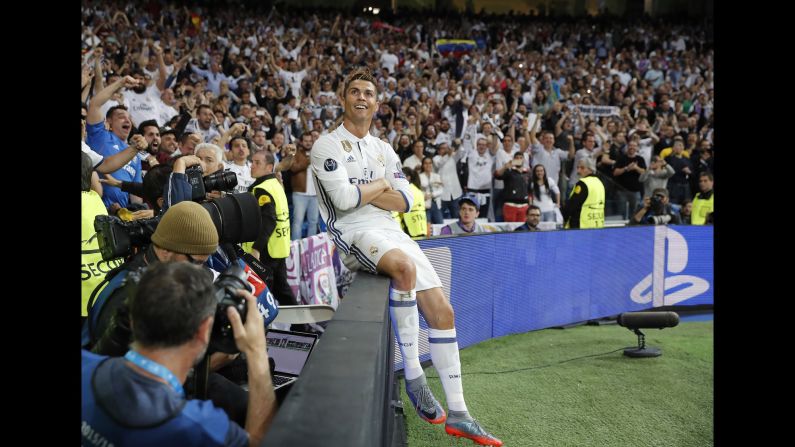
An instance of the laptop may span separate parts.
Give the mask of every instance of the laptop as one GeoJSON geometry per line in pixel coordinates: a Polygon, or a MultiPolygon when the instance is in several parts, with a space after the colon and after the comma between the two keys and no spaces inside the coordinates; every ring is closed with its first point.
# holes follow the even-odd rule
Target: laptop
{"type": "Polygon", "coordinates": [[[318,334],[270,329],[267,334],[267,343],[268,355],[275,365],[271,372],[273,384],[275,390],[292,384],[300,374],[318,340],[318,334]]]}

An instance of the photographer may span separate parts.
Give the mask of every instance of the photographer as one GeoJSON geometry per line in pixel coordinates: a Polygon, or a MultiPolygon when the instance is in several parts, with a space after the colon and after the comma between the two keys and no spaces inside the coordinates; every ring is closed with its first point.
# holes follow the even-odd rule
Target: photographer
{"type": "MultiPolygon", "coordinates": [[[[209,213],[200,205],[191,201],[185,201],[174,205],[165,212],[159,222],[154,232],[151,237],[151,244],[128,261],[109,273],[106,279],[108,284],[98,295],[88,311],[88,320],[83,327],[82,342],[83,347],[101,355],[122,356],[129,346],[131,334],[129,319],[129,301],[135,287],[127,278],[129,274],[147,266],[163,262],[189,262],[196,265],[203,265],[217,250],[219,238],[218,233],[209,213]]],[[[242,421],[245,416],[246,393],[217,373],[210,373],[208,380],[208,396],[234,420],[242,421]]],[[[216,370],[233,360],[233,356],[215,352],[210,359],[211,369],[216,370]]]]}
{"type": "Polygon", "coordinates": [[[88,336],[88,346],[93,346],[95,352],[105,355],[123,355],[129,343],[129,332],[128,309],[125,303],[132,290],[124,280],[130,272],[154,263],[172,261],[185,261],[199,265],[203,264],[215,251],[218,245],[218,234],[208,212],[199,204],[189,201],[184,201],[173,206],[165,212],[151,238],[152,243],[121,266],[116,274],[109,274],[109,283],[98,295],[88,314],[89,321],[84,334],[88,336]]]}
{"type": "Polygon", "coordinates": [[[645,197],[643,201],[643,205],[632,217],[630,221],[630,225],[652,225],[675,224],[681,224],[681,220],[679,215],[673,211],[669,202],[668,193],[667,189],[663,188],[655,188],[651,197],[645,197]]]}
{"type": "Polygon", "coordinates": [[[245,430],[210,402],[186,398],[182,386],[197,359],[203,358],[210,342],[217,306],[211,275],[203,268],[180,262],[153,264],[142,276],[129,308],[134,342],[124,357],[109,358],[82,350],[82,436],[84,444],[129,445],[241,445],[259,445],[275,415],[276,403],[269,366],[263,319],[257,309],[255,296],[240,289],[237,294],[245,299],[247,311],[244,324],[235,306],[228,306],[225,311],[233,329],[235,346],[247,356],[249,395],[245,430]]]}
{"type": "MultiPolygon", "coordinates": [[[[224,154],[223,149],[216,145],[211,143],[201,143],[195,147],[195,155],[203,162],[202,167],[202,175],[205,179],[217,172],[223,172],[224,168],[224,154]]],[[[216,198],[224,197],[226,193],[230,192],[234,189],[231,187],[229,191],[215,190],[206,191],[206,199],[209,200],[216,198]]]]}

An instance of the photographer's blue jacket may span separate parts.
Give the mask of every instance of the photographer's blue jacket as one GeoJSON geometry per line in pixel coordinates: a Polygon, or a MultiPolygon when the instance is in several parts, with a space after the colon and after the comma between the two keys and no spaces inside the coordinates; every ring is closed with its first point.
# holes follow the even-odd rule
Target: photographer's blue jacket
{"type": "Polygon", "coordinates": [[[125,358],[110,358],[82,350],[82,393],[81,430],[83,445],[150,446],[248,446],[248,435],[239,425],[229,419],[224,411],[214,406],[211,401],[187,400],[167,384],[139,374],[125,364],[125,358]]]}
{"type": "Polygon", "coordinates": [[[169,180],[163,193],[163,204],[161,214],[166,212],[169,207],[183,201],[192,201],[192,190],[191,186],[187,180],[187,175],[183,173],[176,173],[172,172],[169,177],[169,180]]]}

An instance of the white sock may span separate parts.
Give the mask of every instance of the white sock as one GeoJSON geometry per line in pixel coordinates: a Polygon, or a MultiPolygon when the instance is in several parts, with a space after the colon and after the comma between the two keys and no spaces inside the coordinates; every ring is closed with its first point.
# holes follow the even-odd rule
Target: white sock
{"type": "Polygon", "coordinates": [[[390,288],[390,297],[389,306],[393,327],[403,359],[405,379],[411,380],[419,377],[424,373],[419,360],[418,349],[419,319],[416,301],[416,294],[415,290],[407,291],[401,291],[390,288]]]}
{"type": "Polygon", "coordinates": [[[430,352],[433,364],[439,375],[446,397],[448,409],[456,411],[468,411],[464,400],[462,383],[461,378],[461,367],[455,329],[445,330],[441,330],[429,328],[428,332],[430,352]]]}

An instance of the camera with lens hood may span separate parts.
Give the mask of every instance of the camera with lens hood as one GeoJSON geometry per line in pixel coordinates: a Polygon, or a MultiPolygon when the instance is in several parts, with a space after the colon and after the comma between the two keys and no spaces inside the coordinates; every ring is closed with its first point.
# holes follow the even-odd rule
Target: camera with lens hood
{"type": "MultiPolygon", "coordinates": [[[[208,212],[216,228],[220,243],[238,243],[254,241],[260,233],[262,219],[256,198],[251,193],[238,193],[200,203],[208,212]]],[[[125,259],[149,244],[161,216],[127,222],[115,216],[97,215],[94,222],[99,249],[103,259],[109,260],[121,257],[125,259]]]]}
{"type": "Polygon", "coordinates": [[[218,171],[205,177],[199,165],[189,167],[185,171],[188,183],[191,185],[191,199],[198,202],[204,200],[208,191],[218,191],[231,192],[238,185],[237,176],[234,172],[226,171],[218,171]]]}

